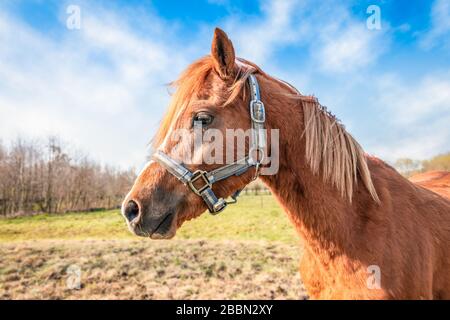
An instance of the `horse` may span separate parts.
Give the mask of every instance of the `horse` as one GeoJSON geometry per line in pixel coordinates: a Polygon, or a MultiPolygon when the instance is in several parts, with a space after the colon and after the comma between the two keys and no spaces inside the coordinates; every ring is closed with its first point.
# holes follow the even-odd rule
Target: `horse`
{"type": "MultiPolygon", "coordinates": [[[[247,166],[243,172],[231,174],[213,185],[208,181],[215,170],[224,168],[220,164],[199,162],[184,163],[185,154],[193,140],[182,140],[173,137],[178,129],[184,129],[184,136],[194,135],[193,122],[200,122],[203,130],[249,130],[255,122],[249,108],[252,102],[251,78],[255,78],[259,87],[260,100],[264,105],[264,130],[279,130],[278,149],[274,152],[279,160],[276,174],[260,175],[261,181],[266,184],[294,226],[302,242],[303,254],[300,264],[300,275],[310,298],[317,299],[450,299],[450,201],[407,180],[389,165],[376,157],[367,155],[335,116],[321,106],[316,97],[301,94],[291,85],[267,74],[252,62],[236,57],[232,42],[223,30],[215,28],[210,54],[192,63],[173,84],[175,88],[169,107],[152,142],[153,149],[160,151],[160,156],[149,161],[137,178],[122,205],[122,213],[130,229],[134,234],[155,239],[171,239],[183,222],[196,218],[208,209],[215,214],[224,203],[218,200],[233,196],[255,178],[260,170],[270,164],[259,161],[239,163],[247,166]],[[198,196],[207,191],[208,197],[198,196]],[[191,183],[196,179],[197,187],[191,183]]],[[[267,151],[274,141],[268,134],[265,141],[267,151]]],[[[204,140],[201,146],[207,150],[210,142],[204,140]]],[[[252,145],[246,140],[246,155],[252,145]]]]}

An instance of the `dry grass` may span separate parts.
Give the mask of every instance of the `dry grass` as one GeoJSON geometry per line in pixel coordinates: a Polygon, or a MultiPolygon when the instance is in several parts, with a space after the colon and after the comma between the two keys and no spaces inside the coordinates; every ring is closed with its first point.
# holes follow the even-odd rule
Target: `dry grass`
{"type": "Polygon", "coordinates": [[[7,299],[250,299],[300,299],[305,297],[297,268],[300,254],[298,246],[278,243],[274,244],[263,241],[211,241],[195,240],[153,241],[123,240],[85,240],[67,241],[43,240],[35,242],[3,243],[0,247],[0,299],[7,299]],[[67,272],[68,266],[77,265],[81,271],[81,289],[68,289],[67,282],[70,276],[67,272]]]}
{"type": "Polygon", "coordinates": [[[128,232],[119,211],[111,211],[57,215],[39,215],[31,217],[0,219],[0,299],[218,299],[301,299],[305,297],[298,271],[300,255],[299,241],[290,222],[271,196],[242,196],[238,205],[232,206],[218,216],[204,215],[183,225],[175,239],[168,241],[152,241],[135,237],[128,232]],[[66,269],[75,265],[81,269],[81,289],[68,289],[67,282],[71,276],[66,269]]]}

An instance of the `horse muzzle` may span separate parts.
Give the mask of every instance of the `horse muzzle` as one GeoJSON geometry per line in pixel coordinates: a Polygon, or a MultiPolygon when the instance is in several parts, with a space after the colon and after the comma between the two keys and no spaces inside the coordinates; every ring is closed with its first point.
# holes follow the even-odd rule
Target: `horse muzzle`
{"type": "Polygon", "coordinates": [[[174,237],[176,233],[176,227],[177,215],[174,209],[162,213],[148,212],[143,208],[134,200],[131,200],[123,206],[122,213],[126,220],[130,231],[138,236],[144,237],[148,237],[152,239],[169,239],[174,237]]]}

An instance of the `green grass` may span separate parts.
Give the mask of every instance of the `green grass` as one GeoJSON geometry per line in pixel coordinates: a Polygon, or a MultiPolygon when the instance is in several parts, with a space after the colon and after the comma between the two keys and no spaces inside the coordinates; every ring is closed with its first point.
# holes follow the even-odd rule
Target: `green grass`
{"type": "MultiPolygon", "coordinates": [[[[216,216],[205,213],[197,219],[186,222],[177,233],[176,239],[255,240],[280,241],[287,243],[297,243],[297,237],[293,227],[272,196],[264,195],[260,196],[241,196],[238,203],[230,206],[223,212],[216,216]]],[[[121,239],[125,238],[136,239],[128,230],[119,210],[110,211],[61,214],[57,215],[43,214],[29,217],[7,218],[0,218],[0,242],[51,239],[121,239]]]]}

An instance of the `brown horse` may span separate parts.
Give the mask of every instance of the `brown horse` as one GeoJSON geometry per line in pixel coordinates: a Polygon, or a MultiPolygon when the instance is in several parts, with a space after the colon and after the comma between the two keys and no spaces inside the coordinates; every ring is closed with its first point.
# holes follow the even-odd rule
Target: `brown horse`
{"type": "MultiPolygon", "coordinates": [[[[175,129],[185,129],[188,135],[193,131],[192,120],[199,120],[207,129],[214,128],[223,132],[227,129],[250,129],[248,76],[253,73],[260,85],[261,99],[266,106],[266,130],[279,129],[279,169],[276,174],[261,176],[261,180],[269,187],[297,230],[303,242],[304,252],[300,268],[302,279],[310,297],[321,299],[450,299],[450,201],[410,182],[381,160],[365,155],[360,146],[336,119],[319,104],[315,98],[301,95],[291,86],[268,75],[255,65],[242,59],[236,59],[233,45],[224,32],[216,28],[214,35],[211,54],[191,64],[174,84],[177,88],[168,111],[154,140],[154,147],[175,159],[181,159],[189,146],[180,146],[173,137],[175,129]]],[[[158,162],[150,161],[138,178],[124,201],[123,213],[131,230],[138,235],[158,239],[172,238],[183,223],[202,214],[207,208],[203,199],[186,187],[158,162]]],[[[254,178],[255,167],[241,175],[233,176],[214,185],[213,190],[218,196],[226,198],[246,185],[254,178]]],[[[219,164],[185,164],[191,172],[199,169],[208,171],[221,166],[219,164]]]]}

